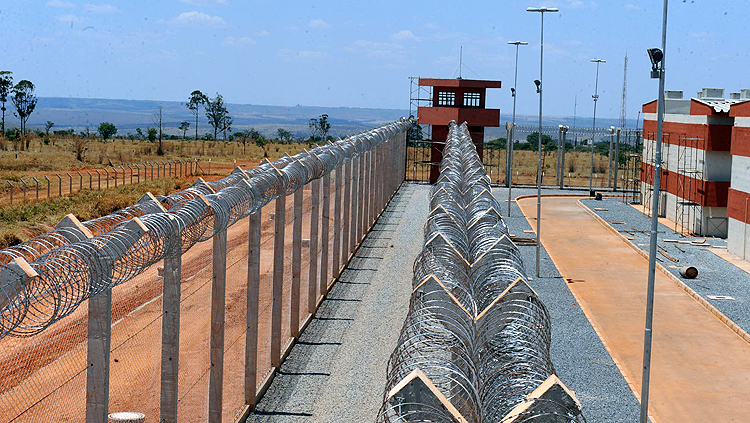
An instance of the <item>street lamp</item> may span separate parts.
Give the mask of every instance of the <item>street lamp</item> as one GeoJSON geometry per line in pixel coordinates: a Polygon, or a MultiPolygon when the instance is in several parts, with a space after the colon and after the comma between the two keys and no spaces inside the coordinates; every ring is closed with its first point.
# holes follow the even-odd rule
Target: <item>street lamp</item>
{"type": "Polygon", "coordinates": [[[591,59],[591,62],[596,63],[596,71],[595,94],[592,96],[594,103],[593,121],[592,128],[591,153],[590,178],[590,196],[593,196],[593,180],[594,158],[594,145],[596,133],[596,112],[598,97],[598,85],[599,67],[600,63],[606,63],[606,60],[600,59],[591,59]]]}
{"type": "Polygon", "coordinates": [[[662,45],[661,49],[655,48],[649,49],[648,53],[652,64],[651,78],[659,78],[659,88],[657,106],[657,123],[656,146],[654,168],[654,185],[652,206],[649,257],[646,314],[646,319],[644,333],[644,344],[641,398],[640,423],[647,423],[648,417],[649,385],[650,377],[654,296],[655,286],[655,263],[657,251],[657,241],[659,197],[662,163],[662,149],[663,121],[665,110],[664,100],[665,74],[664,57],[666,50],[667,18],[668,12],[668,0],[663,1],[662,45]]]}
{"type": "Polygon", "coordinates": [[[536,85],[539,96],[539,121],[538,144],[537,188],[537,217],[536,240],[536,276],[540,278],[540,254],[541,244],[540,240],[541,218],[541,188],[542,176],[541,171],[542,149],[542,94],[543,66],[544,14],[546,12],[558,12],[559,8],[552,8],[542,7],[538,8],[528,7],[526,12],[539,12],[541,16],[540,41],[540,73],[539,80],[534,81],[536,85]]]}
{"type": "Polygon", "coordinates": [[[512,172],[513,151],[514,143],[513,144],[516,113],[517,81],[518,61],[519,45],[528,45],[528,42],[516,41],[509,41],[508,44],[516,46],[515,65],[514,86],[511,90],[513,101],[513,111],[512,122],[506,146],[506,184],[508,188],[508,211],[507,216],[510,217],[511,213],[511,208],[512,172]]]}

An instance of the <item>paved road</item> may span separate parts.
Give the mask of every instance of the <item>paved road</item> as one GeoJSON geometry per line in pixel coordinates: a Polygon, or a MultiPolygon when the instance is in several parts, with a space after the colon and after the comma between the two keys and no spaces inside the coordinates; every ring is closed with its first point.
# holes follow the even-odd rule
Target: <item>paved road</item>
{"type": "MultiPolygon", "coordinates": [[[[717,421],[724,422],[745,422],[750,408],[746,395],[750,390],[750,345],[662,273],[657,272],[650,410],[652,421],[662,423],[717,421]]],[[[543,201],[542,242],[563,277],[628,382],[638,396],[640,391],[647,273],[647,260],[635,251],[629,245],[584,210],[576,198],[550,197],[543,201]]],[[[535,219],[536,199],[519,199],[519,205],[530,222],[535,219]]]]}

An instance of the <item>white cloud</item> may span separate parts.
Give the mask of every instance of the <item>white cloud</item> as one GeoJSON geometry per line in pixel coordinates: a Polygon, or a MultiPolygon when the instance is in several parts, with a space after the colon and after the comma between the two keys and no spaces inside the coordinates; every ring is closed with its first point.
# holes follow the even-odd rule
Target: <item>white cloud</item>
{"type": "Polygon", "coordinates": [[[583,8],[584,6],[584,5],[583,1],[571,1],[568,5],[569,8],[583,8]]]}
{"type": "Polygon", "coordinates": [[[122,11],[115,6],[108,4],[95,5],[89,4],[85,4],[84,9],[88,12],[98,14],[107,14],[118,13],[122,11]]]}
{"type": "Polygon", "coordinates": [[[183,12],[171,21],[173,24],[188,25],[197,25],[220,26],[226,26],[227,24],[225,20],[221,17],[208,15],[208,14],[196,11],[189,12],[183,12]]]}
{"type": "Polygon", "coordinates": [[[73,3],[65,1],[57,0],[52,0],[47,3],[48,8],[49,7],[58,8],[74,8],[75,6],[73,3]]]}
{"type": "Polygon", "coordinates": [[[644,9],[644,8],[631,3],[627,3],[629,4],[625,4],[624,8],[627,10],[639,11],[643,11],[644,9]]]}
{"type": "Polygon", "coordinates": [[[398,32],[391,35],[391,39],[395,41],[418,41],[422,40],[420,38],[415,36],[410,30],[403,30],[398,32]]]}
{"type": "Polygon", "coordinates": [[[251,46],[257,43],[250,37],[245,36],[237,38],[233,37],[234,36],[230,36],[223,39],[222,45],[226,47],[235,47],[242,48],[251,46]]]}
{"type": "Polygon", "coordinates": [[[80,17],[70,14],[66,15],[65,15],[58,17],[58,21],[65,23],[70,23],[71,25],[76,24],[81,24],[86,22],[86,18],[80,17]]]}
{"type": "Polygon", "coordinates": [[[254,36],[260,38],[269,36],[270,34],[268,31],[264,30],[262,30],[262,31],[254,33],[254,36]]]}
{"type": "Polygon", "coordinates": [[[225,0],[180,0],[180,3],[192,5],[197,6],[214,6],[227,5],[227,1],[225,0]]]}
{"type": "Polygon", "coordinates": [[[323,20],[324,19],[313,19],[309,21],[309,24],[310,28],[315,29],[327,29],[331,27],[331,25],[323,20]]]}

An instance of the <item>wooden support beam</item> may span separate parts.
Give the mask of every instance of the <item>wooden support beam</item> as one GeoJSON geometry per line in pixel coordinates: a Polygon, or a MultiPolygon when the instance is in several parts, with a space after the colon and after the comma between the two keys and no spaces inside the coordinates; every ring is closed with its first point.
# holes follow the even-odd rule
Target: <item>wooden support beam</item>
{"type": "Polygon", "coordinates": [[[300,187],[293,193],[293,216],[292,251],[292,278],[291,291],[290,314],[290,333],[292,338],[295,339],[299,336],[300,318],[300,293],[301,271],[301,249],[303,197],[304,187],[300,187]]]}
{"type": "Polygon", "coordinates": [[[367,164],[367,153],[362,153],[359,157],[359,186],[358,211],[356,216],[358,228],[356,240],[358,246],[363,238],[366,230],[364,222],[366,198],[365,182],[367,169],[366,162],[367,164]]]}
{"type": "Polygon", "coordinates": [[[213,237],[212,263],[213,273],[211,295],[210,357],[209,380],[208,423],[220,423],[222,419],[223,395],[223,374],[225,309],[226,279],[227,232],[225,228],[213,237]]]}
{"type": "Polygon", "coordinates": [[[261,240],[261,209],[249,216],[248,253],[247,300],[246,326],[245,371],[245,403],[251,411],[255,411],[257,388],[258,330],[259,314],[260,257],[261,240]]]}
{"type": "Polygon", "coordinates": [[[275,201],[275,211],[274,220],[275,224],[274,243],[274,254],[272,298],[271,345],[271,366],[275,368],[279,367],[281,359],[281,339],[282,317],[283,295],[284,259],[285,217],[285,210],[286,196],[280,196],[275,201]]]}
{"type": "Polygon", "coordinates": [[[325,297],[329,278],[329,273],[328,269],[329,259],[330,227],[330,181],[331,183],[330,173],[323,175],[322,186],[323,195],[322,200],[321,227],[321,249],[320,258],[321,256],[320,266],[319,291],[320,297],[325,297]]]}
{"type": "Polygon", "coordinates": [[[311,202],[310,221],[309,244],[308,295],[308,305],[307,310],[310,315],[315,312],[317,304],[318,270],[318,261],[320,257],[318,249],[319,245],[319,211],[321,179],[315,179],[311,181],[311,202]]]}

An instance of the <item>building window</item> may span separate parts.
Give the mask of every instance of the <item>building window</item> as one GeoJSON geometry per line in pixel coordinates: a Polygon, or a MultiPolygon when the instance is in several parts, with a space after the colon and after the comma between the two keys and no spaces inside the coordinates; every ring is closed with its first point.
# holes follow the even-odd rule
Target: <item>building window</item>
{"type": "Polygon", "coordinates": [[[481,94],[476,92],[468,92],[464,94],[464,107],[480,107],[481,94]]]}
{"type": "Polygon", "coordinates": [[[455,104],[455,93],[453,92],[439,91],[438,94],[438,106],[454,106],[455,104]]]}

